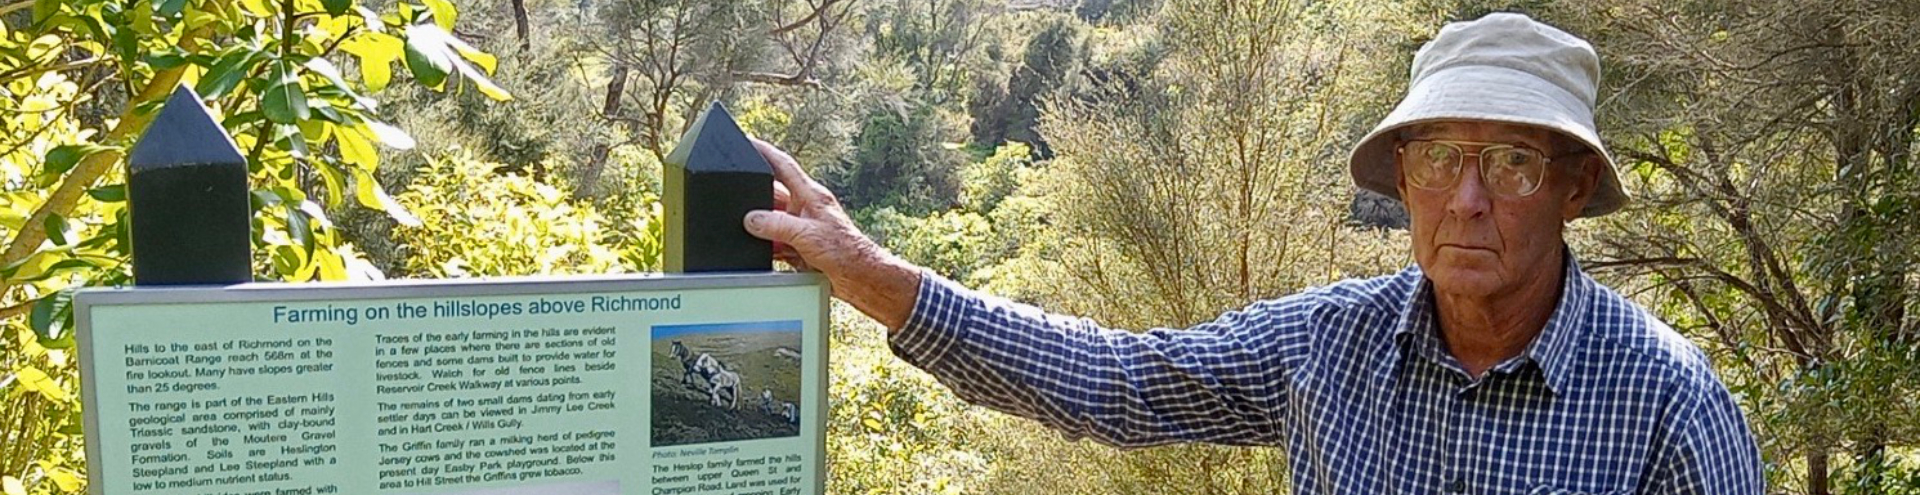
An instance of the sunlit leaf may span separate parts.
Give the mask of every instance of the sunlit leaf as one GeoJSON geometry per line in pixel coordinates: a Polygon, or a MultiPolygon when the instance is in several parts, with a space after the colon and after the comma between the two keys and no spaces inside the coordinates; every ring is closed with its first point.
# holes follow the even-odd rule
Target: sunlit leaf
{"type": "Polygon", "coordinates": [[[81,487],[81,483],[78,477],[69,469],[63,467],[50,470],[48,476],[61,491],[68,492],[73,492],[78,491],[81,487]]]}
{"type": "MultiPolygon", "coordinates": [[[[11,476],[0,477],[0,493],[7,495],[28,495],[22,481],[18,478],[11,476]]],[[[38,11],[38,5],[36,5],[36,15],[38,11]]],[[[46,1],[42,0],[43,4],[46,1]]]]}
{"type": "Polygon", "coordinates": [[[367,29],[374,33],[384,33],[386,26],[377,13],[370,9],[360,5],[356,5],[352,8],[358,13],[367,29]]]}
{"type": "Polygon", "coordinates": [[[342,44],[341,49],[358,57],[362,81],[370,91],[380,91],[389,84],[391,77],[391,64],[403,57],[404,43],[400,38],[378,32],[360,34],[350,42],[342,44]]]}
{"type": "Polygon", "coordinates": [[[439,27],[432,25],[413,25],[406,28],[405,57],[406,64],[413,75],[421,84],[436,89],[441,88],[450,73],[455,70],[453,56],[445,41],[448,36],[439,27]]]}
{"type": "Polygon", "coordinates": [[[336,131],[333,135],[335,141],[338,145],[342,160],[354,165],[371,170],[377,169],[379,162],[379,155],[371,143],[361,131],[353,126],[336,126],[336,131]]]}
{"type": "Polygon", "coordinates": [[[357,200],[364,206],[385,211],[391,217],[402,226],[416,227],[422,224],[419,219],[407,211],[405,207],[392,199],[379,184],[370,173],[363,169],[355,168],[353,172],[357,200]]]}
{"type": "Polygon", "coordinates": [[[309,219],[323,228],[333,228],[333,225],[322,207],[318,204],[309,200],[303,200],[299,202],[298,209],[309,217],[309,219]]]}
{"type": "Polygon", "coordinates": [[[57,253],[43,250],[35,253],[20,261],[7,267],[5,279],[9,281],[32,281],[44,278],[52,267],[60,260],[61,256],[57,253]]]}
{"type": "Polygon", "coordinates": [[[44,372],[34,366],[25,366],[16,371],[19,382],[25,390],[38,393],[50,401],[63,402],[67,400],[68,396],[66,392],[44,372]]]}
{"type": "Polygon", "coordinates": [[[131,31],[142,36],[151,36],[157,34],[153,20],[154,11],[151,0],[137,0],[123,12],[129,18],[131,31]]]}
{"type": "Polygon", "coordinates": [[[423,0],[431,13],[433,22],[442,29],[449,32],[453,30],[457,16],[457,11],[454,5],[446,0],[423,0]]]}
{"type": "MultiPolygon", "coordinates": [[[[44,23],[56,13],[58,12],[64,0],[34,0],[32,11],[32,23],[37,24],[44,23]]],[[[10,491],[8,495],[13,495],[10,491]]]]}
{"type": "Polygon", "coordinates": [[[406,150],[414,148],[417,143],[405,131],[393,126],[375,121],[369,120],[364,123],[373,133],[376,139],[384,145],[395,149],[406,150]]]}
{"type": "Polygon", "coordinates": [[[349,96],[357,104],[363,109],[371,111],[377,111],[378,103],[355,92],[345,80],[340,72],[333,63],[322,57],[316,57],[308,60],[304,66],[315,73],[320,75],[349,96]]]}

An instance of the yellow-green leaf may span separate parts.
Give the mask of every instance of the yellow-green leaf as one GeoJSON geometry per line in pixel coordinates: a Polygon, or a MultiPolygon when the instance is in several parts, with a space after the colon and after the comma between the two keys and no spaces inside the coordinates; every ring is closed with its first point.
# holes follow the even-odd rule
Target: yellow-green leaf
{"type": "Polygon", "coordinates": [[[247,12],[259,17],[275,17],[272,5],[267,0],[241,0],[241,5],[247,12]]]}
{"type": "Polygon", "coordinates": [[[461,56],[480,66],[487,74],[491,75],[496,72],[497,64],[497,57],[474,48],[463,42],[449,43],[461,56]]]}
{"type": "Polygon", "coordinates": [[[432,14],[434,23],[439,26],[444,30],[451,32],[454,28],[457,12],[456,8],[449,2],[445,0],[424,0],[424,2],[432,14]]]}
{"type": "Polygon", "coordinates": [[[125,12],[130,19],[132,29],[139,34],[150,36],[157,33],[153,22],[154,10],[150,0],[139,0],[125,12]]]}
{"type": "Polygon", "coordinates": [[[49,471],[48,476],[61,491],[68,492],[76,492],[80,490],[81,484],[78,478],[71,470],[64,468],[57,468],[49,471]]]}
{"type": "Polygon", "coordinates": [[[33,254],[12,267],[13,273],[5,278],[12,281],[35,280],[42,276],[54,265],[59,261],[59,256],[50,251],[41,251],[33,254]]]}
{"type": "Polygon", "coordinates": [[[355,167],[353,174],[355,184],[356,198],[363,206],[384,211],[399,224],[410,227],[418,227],[422,225],[419,219],[407,211],[405,207],[393,199],[379,184],[367,170],[355,167]]]}
{"type": "Polygon", "coordinates": [[[45,373],[33,366],[26,366],[16,372],[19,382],[27,391],[40,393],[46,399],[58,402],[63,402],[67,400],[67,393],[45,373]]]}
{"type": "Polygon", "coordinates": [[[379,154],[360,129],[354,126],[335,126],[334,138],[339,147],[342,159],[349,163],[368,170],[376,170],[379,162],[379,154]]]}
{"type": "Polygon", "coordinates": [[[318,267],[319,279],[323,281],[339,281],[348,279],[344,260],[333,252],[325,250],[319,250],[314,253],[313,262],[318,267]]]}
{"type": "Polygon", "coordinates": [[[311,71],[318,74],[341,90],[358,105],[367,110],[377,110],[378,106],[377,102],[356,93],[344,79],[337,67],[329,60],[316,56],[303,65],[311,71]]]}
{"type": "Polygon", "coordinates": [[[391,64],[402,56],[404,43],[398,38],[388,34],[377,32],[368,32],[355,37],[353,41],[343,44],[341,49],[359,58],[362,81],[370,91],[380,91],[388,85],[391,79],[391,64]]]}
{"type": "Polygon", "coordinates": [[[483,75],[474,72],[465,64],[460,64],[463,73],[475,86],[480,91],[485,95],[497,101],[507,101],[513,98],[509,92],[495,84],[483,75]]]}

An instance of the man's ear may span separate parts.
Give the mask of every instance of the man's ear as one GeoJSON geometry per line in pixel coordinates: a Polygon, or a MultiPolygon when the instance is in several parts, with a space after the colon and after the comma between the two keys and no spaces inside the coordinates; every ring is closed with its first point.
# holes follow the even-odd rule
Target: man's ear
{"type": "Polygon", "coordinates": [[[1563,220],[1570,221],[1579,218],[1580,214],[1597,190],[1606,166],[1599,153],[1588,152],[1580,154],[1578,163],[1568,177],[1571,182],[1570,186],[1566,191],[1565,200],[1562,206],[1563,220]]]}

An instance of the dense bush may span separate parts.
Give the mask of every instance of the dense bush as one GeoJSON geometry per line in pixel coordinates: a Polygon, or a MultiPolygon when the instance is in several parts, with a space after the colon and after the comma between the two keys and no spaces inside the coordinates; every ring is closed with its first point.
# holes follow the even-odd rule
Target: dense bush
{"type": "Polygon", "coordinates": [[[418,171],[417,178],[397,199],[411,211],[435,221],[412,227],[399,227],[395,232],[408,275],[433,278],[533,274],[592,274],[658,270],[662,243],[658,201],[644,195],[639,206],[623,204],[605,205],[575,199],[569,191],[517,173],[502,173],[500,164],[480,162],[462,154],[440,159],[432,159],[418,171]]]}

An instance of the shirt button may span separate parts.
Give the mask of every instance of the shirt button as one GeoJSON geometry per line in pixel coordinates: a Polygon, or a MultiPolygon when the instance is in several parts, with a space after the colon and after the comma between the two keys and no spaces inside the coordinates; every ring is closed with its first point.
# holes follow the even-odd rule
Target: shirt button
{"type": "Polygon", "coordinates": [[[1456,478],[1450,482],[1447,488],[1449,492],[1456,493],[1464,493],[1466,490],[1466,484],[1463,478],[1456,478]]]}

